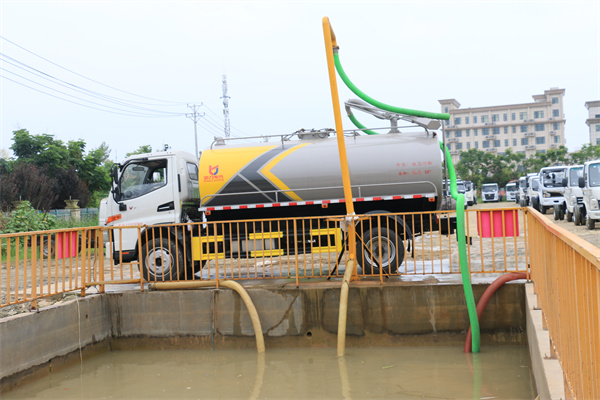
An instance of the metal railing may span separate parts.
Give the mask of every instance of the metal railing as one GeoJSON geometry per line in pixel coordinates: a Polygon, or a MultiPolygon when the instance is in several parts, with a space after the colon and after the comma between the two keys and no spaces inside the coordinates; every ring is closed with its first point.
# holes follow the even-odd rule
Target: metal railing
{"type": "Polygon", "coordinates": [[[545,326],[549,332],[552,357],[557,357],[562,367],[565,378],[567,398],[586,399],[600,399],[600,249],[549,221],[536,211],[530,211],[527,215],[527,223],[529,227],[529,245],[530,249],[531,275],[538,301],[543,313],[545,326]]]}
{"type": "MultiPolygon", "coordinates": [[[[347,260],[345,217],[271,219],[165,225],[149,227],[141,226],[101,228],[83,228],[0,235],[2,266],[0,270],[0,307],[29,302],[35,307],[37,299],[78,290],[83,296],[89,286],[97,286],[102,293],[106,285],[139,283],[143,291],[145,282],[171,280],[253,280],[286,279],[295,281],[297,286],[307,279],[342,278],[347,260]],[[139,244],[130,252],[125,251],[125,240],[128,236],[139,244]],[[109,251],[103,247],[102,236],[109,238],[109,251]]],[[[379,279],[382,284],[388,276],[452,275],[460,273],[457,240],[449,212],[427,212],[416,214],[375,214],[356,217],[358,277],[379,279]]],[[[465,215],[469,265],[472,274],[527,272],[527,229],[521,208],[488,210],[468,210],[465,215]]]]}

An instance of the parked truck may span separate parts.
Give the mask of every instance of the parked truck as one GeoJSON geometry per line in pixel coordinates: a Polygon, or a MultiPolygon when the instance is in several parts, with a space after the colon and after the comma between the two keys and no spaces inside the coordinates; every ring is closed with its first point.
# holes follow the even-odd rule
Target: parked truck
{"type": "MultiPolygon", "coordinates": [[[[281,255],[304,251],[332,232],[329,216],[346,214],[337,142],[330,129],[274,137],[274,142],[239,145],[233,140],[218,139],[200,154],[199,165],[193,155],[184,152],[172,151],[135,155],[114,166],[112,172],[112,191],[103,208],[107,216],[99,216],[110,227],[138,225],[142,227],[142,234],[138,236],[137,229],[116,229],[104,240],[110,243],[115,263],[137,260],[141,248],[141,268],[146,279],[178,279],[187,271],[175,270],[176,263],[188,265],[188,273],[196,273],[206,261],[218,258],[281,255]],[[213,221],[241,221],[316,216],[313,220],[311,245],[288,243],[295,237],[304,237],[289,224],[278,225],[276,221],[257,224],[228,223],[217,229],[213,221]],[[190,234],[183,226],[167,230],[164,225],[185,222],[205,222],[194,224],[190,234]]],[[[355,210],[358,215],[407,212],[416,213],[439,210],[442,202],[442,155],[437,137],[426,130],[422,132],[367,135],[353,134],[345,137],[355,210]]],[[[372,224],[361,224],[363,231],[357,233],[364,244],[358,253],[367,251],[365,247],[376,246],[383,251],[380,260],[369,253],[359,259],[364,260],[363,270],[368,273],[378,271],[379,266],[387,272],[395,272],[404,259],[404,242],[440,226],[436,218],[412,218],[388,217],[377,226],[381,218],[371,217],[372,224]]],[[[441,224],[452,232],[456,222],[453,218],[441,224]]],[[[341,234],[343,223],[333,228],[341,234]]]]}
{"type": "Polygon", "coordinates": [[[583,176],[578,178],[578,185],[582,190],[582,204],[577,206],[578,215],[580,223],[585,221],[586,225],[589,230],[594,230],[596,221],[600,220],[600,207],[599,203],[600,195],[600,160],[591,161],[585,162],[583,168],[583,176]]]}
{"type": "Polygon", "coordinates": [[[485,202],[497,202],[501,201],[501,197],[499,187],[497,183],[488,183],[482,185],[482,200],[485,204],[485,202]]]}
{"type": "Polygon", "coordinates": [[[511,181],[505,186],[506,200],[507,201],[516,201],[517,194],[518,192],[517,181],[511,181]]]}
{"type": "Polygon", "coordinates": [[[539,211],[544,215],[548,209],[552,208],[556,205],[564,204],[564,187],[562,183],[563,179],[566,175],[566,166],[556,166],[552,167],[545,167],[541,169],[539,173],[540,193],[539,211]]]}
{"type": "MultiPolygon", "coordinates": [[[[564,188],[564,203],[554,206],[554,216],[555,220],[561,220],[566,217],[567,222],[572,222],[577,206],[582,204],[583,200],[583,195],[582,190],[579,186],[579,177],[583,176],[583,165],[573,165],[567,167],[565,176],[563,179],[562,184],[564,188]]],[[[575,225],[580,225],[581,221],[580,214],[578,213],[575,219],[575,225]]]]}

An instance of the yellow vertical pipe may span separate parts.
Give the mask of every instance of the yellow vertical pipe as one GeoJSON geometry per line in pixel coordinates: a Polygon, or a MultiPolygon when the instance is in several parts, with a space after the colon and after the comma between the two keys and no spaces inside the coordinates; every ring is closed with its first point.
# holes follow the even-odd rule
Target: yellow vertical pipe
{"type": "MultiPolygon", "coordinates": [[[[346,208],[347,216],[352,217],[355,215],[352,196],[350,178],[345,143],[343,133],[343,129],[337,84],[333,51],[334,47],[337,47],[336,39],[328,18],[324,16],[323,21],[323,26],[329,77],[331,90],[333,107],[336,129],[337,140],[342,174],[343,185],[346,208]]],[[[356,243],[354,221],[347,219],[348,230],[349,234],[349,259],[354,260],[356,256],[356,243]]]]}

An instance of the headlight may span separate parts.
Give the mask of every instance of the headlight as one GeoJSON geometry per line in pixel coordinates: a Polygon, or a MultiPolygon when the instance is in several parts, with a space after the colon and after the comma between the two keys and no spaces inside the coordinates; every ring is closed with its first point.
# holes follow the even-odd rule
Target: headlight
{"type": "Polygon", "coordinates": [[[591,198],[590,201],[590,206],[592,210],[597,210],[599,209],[598,200],[595,198],[591,198]]]}
{"type": "Polygon", "coordinates": [[[551,197],[550,193],[546,192],[543,192],[543,197],[545,198],[549,198],[551,197]]]}

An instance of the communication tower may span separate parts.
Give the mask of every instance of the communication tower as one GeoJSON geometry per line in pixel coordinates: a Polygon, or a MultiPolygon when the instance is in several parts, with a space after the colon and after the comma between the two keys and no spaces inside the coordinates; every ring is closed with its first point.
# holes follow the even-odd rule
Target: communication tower
{"type": "Polygon", "coordinates": [[[222,75],[222,83],[223,97],[222,95],[224,110],[223,108],[224,122],[224,130],[225,136],[226,138],[230,137],[230,127],[229,112],[228,105],[229,101],[229,97],[227,94],[227,84],[226,75],[222,75]]]}

